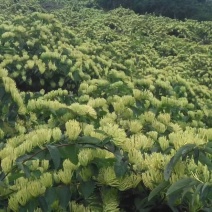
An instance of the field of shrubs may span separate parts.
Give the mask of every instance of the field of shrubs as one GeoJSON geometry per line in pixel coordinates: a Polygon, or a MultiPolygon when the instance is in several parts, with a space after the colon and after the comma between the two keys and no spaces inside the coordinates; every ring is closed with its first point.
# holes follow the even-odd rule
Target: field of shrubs
{"type": "Polygon", "coordinates": [[[115,212],[144,212],[153,211],[194,212],[203,211],[210,212],[212,207],[212,21],[199,22],[192,20],[181,21],[150,15],[137,15],[133,11],[121,8],[105,12],[103,10],[86,7],[85,1],[50,2],[30,0],[13,3],[1,0],[0,5],[0,211],[30,211],[115,212]]]}

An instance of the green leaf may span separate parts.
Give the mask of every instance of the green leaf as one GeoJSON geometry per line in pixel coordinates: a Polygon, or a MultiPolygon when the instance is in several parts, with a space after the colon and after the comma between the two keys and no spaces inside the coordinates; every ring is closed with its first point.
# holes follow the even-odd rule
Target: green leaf
{"type": "MultiPolygon", "coordinates": [[[[59,109],[57,109],[56,111],[54,111],[54,113],[56,113],[57,116],[60,117],[66,114],[66,113],[70,113],[72,111],[69,108],[59,108],[59,109]]],[[[52,112],[53,112],[53,111],[52,112]]]]}
{"type": "Polygon", "coordinates": [[[169,182],[167,181],[165,181],[161,183],[151,191],[148,197],[148,201],[151,201],[155,196],[159,195],[159,193],[165,189],[169,184],[169,182]]]}
{"type": "Polygon", "coordinates": [[[9,182],[13,182],[17,179],[21,177],[24,177],[26,175],[23,173],[11,173],[13,174],[9,175],[8,180],[9,178],[9,182]]]}
{"type": "Polygon", "coordinates": [[[200,152],[198,148],[195,148],[193,154],[194,161],[196,165],[198,165],[199,155],[200,152]]]}
{"type": "Polygon", "coordinates": [[[18,114],[18,106],[17,105],[13,103],[13,104],[10,105],[9,110],[10,111],[8,115],[8,121],[13,122],[15,121],[18,114]]]}
{"type": "Polygon", "coordinates": [[[101,167],[106,167],[113,166],[114,162],[115,164],[115,159],[113,158],[107,158],[109,159],[101,158],[95,158],[92,162],[92,164],[95,164],[98,169],[103,168],[101,167]]]}
{"type": "Polygon", "coordinates": [[[47,204],[50,205],[54,202],[57,198],[56,188],[52,187],[50,188],[49,188],[46,190],[45,197],[47,204]]]}
{"type": "Polygon", "coordinates": [[[211,169],[212,171],[212,163],[210,159],[202,152],[200,152],[199,159],[199,160],[203,165],[207,165],[210,171],[211,169]]]}
{"type": "Polygon", "coordinates": [[[206,147],[212,148],[212,142],[208,142],[206,145],[206,147]]]}
{"type": "Polygon", "coordinates": [[[148,212],[152,211],[153,207],[154,209],[154,204],[153,206],[152,202],[148,202],[147,197],[144,197],[140,198],[142,197],[139,197],[135,198],[134,202],[136,209],[136,211],[141,212],[148,212]]]}
{"type": "Polygon", "coordinates": [[[210,154],[212,154],[212,148],[210,147],[205,147],[204,151],[210,154]]]}
{"type": "Polygon", "coordinates": [[[56,192],[59,199],[60,206],[64,208],[65,209],[67,209],[68,203],[69,202],[71,198],[71,194],[70,190],[68,186],[60,186],[56,188],[56,192]]]}
{"type": "Polygon", "coordinates": [[[202,201],[207,201],[205,200],[210,198],[211,200],[212,192],[212,184],[208,182],[204,184],[201,190],[201,194],[200,197],[202,201]]]}
{"type": "Polygon", "coordinates": [[[86,136],[84,136],[80,138],[77,140],[81,143],[90,144],[99,145],[101,142],[101,140],[94,137],[86,136]]]}
{"type": "Polygon", "coordinates": [[[40,151],[40,148],[36,148],[38,149],[34,149],[36,150],[32,152],[39,152],[37,153],[36,154],[32,159],[37,159],[42,160],[47,158],[48,155],[49,157],[49,153],[46,151],[40,151]]]}
{"type": "Polygon", "coordinates": [[[116,162],[114,166],[115,173],[117,177],[123,177],[127,171],[128,169],[128,163],[127,161],[123,161],[122,159],[120,160],[116,160],[116,162]]]}
{"type": "Polygon", "coordinates": [[[202,192],[206,191],[205,190],[205,188],[210,187],[212,188],[212,183],[207,182],[207,183],[204,184],[201,191],[202,192]]]}
{"type": "MultiPolygon", "coordinates": [[[[203,212],[211,212],[211,208],[204,208],[200,210],[203,212]]],[[[210,206],[209,205],[209,207],[210,207],[210,206]]]]}
{"type": "Polygon", "coordinates": [[[205,185],[202,183],[200,183],[196,186],[195,191],[192,196],[192,206],[196,200],[197,196],[199,195],[201,190],[203,189],[201,188],[205,185]]]}
{"type": "Polygon", "coordinates": [[[82,194],[86,200],[94,191],[95,187],[95,182],[93,181],[87,181],[89,182],[84,182],[80,184],[80,190],[82,193],[82,194]]]}
{"type": "Polygon", "coordinates": [[[16,161],[16,162],[21,163],[24,161],[25,161],[31,156],[26,154],[24,155],[23,155],[17,158],[16,161]]]}
{"type": "Polygon", "coordinates": [[[40,170],[34,170],[36,171],[31,171],[31,175],[35,177],[36,178],[40,178],[40,177],[42,174],[40,170]]]}
{"type": "Polygon", "coordinates": [[[47,145],[47,147],[50,153],[50,155],[53,161],[55,168],[56,169],[58,169],[60,165],[60,161],[61,161],[60,159],[61,155],[60,157],[60,153],[58,149],[58,148],[52,145],[47,145]]]}
{"type": "Polygon", "coordinates": [[[193,185],[197,184],[197,181],[191,178],[183,178],[185,179],[181,179],[171,185],[167,191],[166,195],[168,196],[173,194],[174,193],[180,191],[178,190],[183,190],[184,188],[193,186],[193,185]]]}
{"type": "Polygon", "coordinates": [[[38,197],[39,205],[39,206],[42,210],[43,211],[48,211],[48,205],[45,199],[45,197],[41,196],[38,197]]]}
{"type": "Polygon", "coordinates": [[[188,144],[183,146],[182,146],[171,159],[169,163],[167,165],[164,171],[164,176],[165,180],[168,180],[170,178],[172,171],[177,163],[180,159],[183,156],[192,150],[196,145],[194,144],[188,144]]]}
{"type": "Polygon", "coordinates": [[[180,198],[181,194],[180,190],[177,194],[176,192],[175,195],[170,196],[168,199],[168,206],[171,208],[172,212],[179,212],[179,210],[177,208],[176,203],[175,205],[176,200],[180,198]]]}
{"type": "Polygon", "coordinates": [[[181,155],[177,158],[176,155],[172,157],[170,161],[167,165],[164,171],[164,178],[166,181],[170,178],[171,174],[172,171],[178,160],[180,159],[181,155]]]}
{"type": "Polygon", "coordinates": [[[0,183],[6,176],[4,172],[1,172],[0,175],[0,183]]]}
{"type": "Polygon", "coordinates": [[[6,92],[5,93],[5,88],[1,86],[0,87],[0,100],[1,100],[6,92]]]}
{"type": "Polygon", "coordinates": [[[112,140],[110,139],[112,138],[109,137],[105,138],[102,142],[102,146],[104,146],[110,142],[112,140]]]}
{"type": "Polygon", "coordinates": [[[59,150],[61,157],[65,159],[70,159],[71,162],[76,165],[78,164],[78,159],[79,147],[78,149],[77,145],[72,145],[72,144],[69,146],[60,147],[59,150]]]}
{"type": "Polygon", "coordinates": [[[37,199],[31,199],[25,206],[20,208],[19,211],[22,212],[20,211],[25,212],[27,211],[28,212],[34,212],[37,207],[38,207],[38,203],[37,199]]]}
{"type": "Polygon", "coordinates": [[[17,165],[19,168],[20,169],[24,172],[25,175],[28,179],[31,175],[31,173],[29,167],[24,164],[18,162],[17,165]]]}

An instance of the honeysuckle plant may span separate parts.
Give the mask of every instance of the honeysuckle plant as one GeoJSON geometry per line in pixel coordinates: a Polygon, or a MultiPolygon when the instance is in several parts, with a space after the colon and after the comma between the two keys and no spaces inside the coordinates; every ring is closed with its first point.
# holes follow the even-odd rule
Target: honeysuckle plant
{"type": "Polygon", "coordinates": [[[85,8],[72,10],[64,22],[64,14],[68,14],[68,9],[64,8],[47,13],[36,12],[28,13],[8,14],[8,19],[2,12],[0,28],[0,179],[0,208],[7,211],[148,211],[168,208],[173,211],[185,210],[190,211],[206,210],[211,208],[212,183],[211,168],[212,139],[211,86],[211,44],[202,44],[199,29],[205,32],[211,29],[210,23],[190,21],[181,22],[161,17],[148,16],[139,16],[128,10],[121,8],[108,12],[85,8]]]}

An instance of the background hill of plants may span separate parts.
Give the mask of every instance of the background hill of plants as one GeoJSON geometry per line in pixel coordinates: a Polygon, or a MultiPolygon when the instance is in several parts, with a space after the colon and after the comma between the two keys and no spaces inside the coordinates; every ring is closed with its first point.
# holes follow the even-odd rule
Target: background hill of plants
{"type": "Polygon", "coordinates": [[[180,19],[182,20],[187,19],[193,19],[202,21],[204,20],[208,20],[212,21],[212,1],[210,0],[96,0],[97,5],[107,10],[109,9],[113,9],[120,6],[121,5],[126,8],[129,8],[133,10],[138,13],[142,14],[149,13],[153,13],[157,15],[167,16],[171,18],[180,19]]]}
{"type": "Polygon", "coordinates": [[[99,9],[96,1],[12,1],[0,0],[0,7],[0,207],[1,211],[127,211],[190,211],[211,211],[212,205],[212,56],[212,21],[199,22],[194,20],[181,21],[150,15],[138,15],[131,10],[120,7],[106,12],[99,9]]]}

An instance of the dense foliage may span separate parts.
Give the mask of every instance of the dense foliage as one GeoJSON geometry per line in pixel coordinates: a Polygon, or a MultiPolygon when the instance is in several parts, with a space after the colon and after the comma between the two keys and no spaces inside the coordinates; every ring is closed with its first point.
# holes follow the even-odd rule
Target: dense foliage
{"type": "Polygon", "coordinates": [[[183,22],[161,17],[146,15],[140,16],[129,10],[121,8],[108,12],[84,7],[93,4],[86,1],[59,2],[31,1],[7,2],[7,10],[5,10],[5,1],[1,0],[0,11],[0,142],[0,208],[5,211],[134,211],[210,211],[212,204],[212,62],[212,23],[189,20],[183,22]]]}
{"type": "Polygon", "coordinates": [[[153,13],[157,15],[161,15],[166,16],[171,18],[175,18],[183,20],[187,18],[198,20],[208,20],[212,21],[212,1],[210,0],[96,0],[97,5],[105,9],[113,9],[118,7],[121,5],[126,8],[128,8],[132,9],[136,12],[142,14],[149,13],[153,13]]]}

